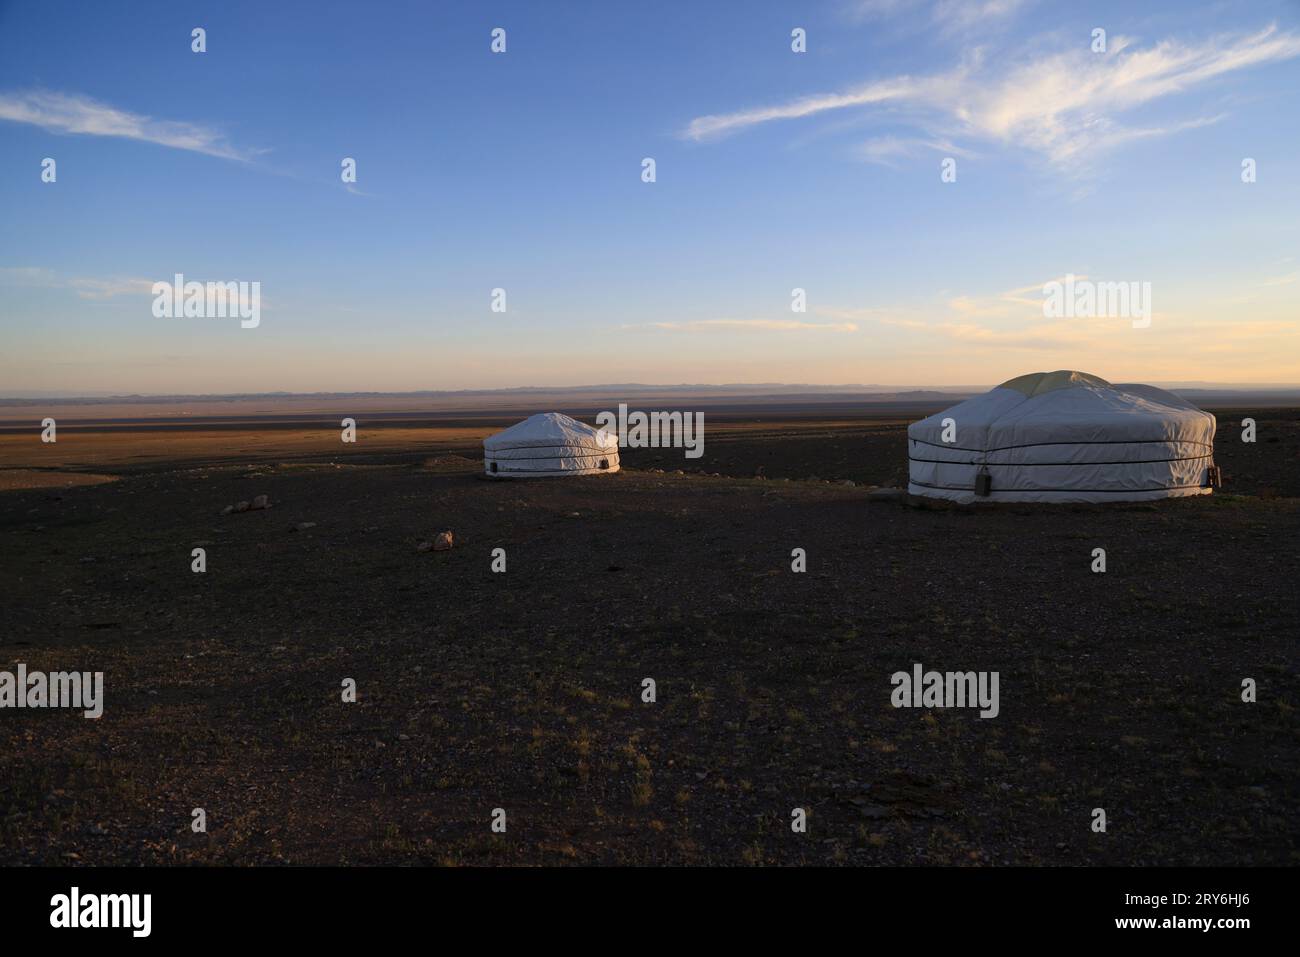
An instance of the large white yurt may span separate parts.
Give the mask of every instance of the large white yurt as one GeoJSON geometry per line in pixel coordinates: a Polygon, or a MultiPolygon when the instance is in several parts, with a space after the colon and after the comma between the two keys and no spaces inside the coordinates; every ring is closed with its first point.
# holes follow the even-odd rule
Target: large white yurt
{"type": "Polygon", "coordinates": [[[550,412],[537,414],[484,440],[485,474],[495,478],[587,475],[619,471],[619,442],[616,434],[596,429],[561,413],[550,412]]]}
{"type": "Polygon", "coordinates": [[[1210,493],[1218,478],[1212,462],[1216,419],[1178,396],[1152,386],[1129,384],[1113,385],[1095,376],[1071,370],[1023,375],[909,426],[909,494],[961,502],[1104,502],[1149,500],[1210,493]]]}

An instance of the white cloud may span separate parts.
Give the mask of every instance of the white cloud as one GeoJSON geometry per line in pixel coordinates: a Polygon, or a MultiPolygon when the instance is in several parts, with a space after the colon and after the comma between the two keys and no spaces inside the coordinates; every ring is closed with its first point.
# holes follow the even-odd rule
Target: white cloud
{"type": "Polygon", "coordinates": [[[122,110],[80,94],[67,94],[42,90],[0,92],[0,120],[31,124],[51,132],[131,139],[233,160],[247,161],[259,151],[241,150],[229,144],[224,135],[210,127],[192,123],[160,120],[122,110]]]}
{"type": "MultiPolygon", "coordinates": [[[[1154,127],[1126,128],[1114,117],[1157,100],[1182,94],[1228,73],[1300,56],[1300,36],[1271,26],[1252,34],[1210,38],[1198,44],[1167,40],[1139,50],[1130,38],[1112,37],[1107,54],[1094,54],[1084,43],[1066,52],[1036,57],[985,58],[978,53],[955,69],[928,77],[904,76],[882,80],[842,92],[810,95],[783,103],[694,118],[683,131],[684,137],[699,140],[731,134],[765,123],[811,117],[845,109],[889,105],[892,119],[909,110],[911,123],[925,130],[941,130],[941,138],[972,137],[1032,151],[1056,166],[1082,166],[1098,152],[1138,138],[1160,136],[1216,122],[1222,116],[1198,117],[1154,127]]],[[[898,149],[885,141],[877,152],[898,149]]]]}

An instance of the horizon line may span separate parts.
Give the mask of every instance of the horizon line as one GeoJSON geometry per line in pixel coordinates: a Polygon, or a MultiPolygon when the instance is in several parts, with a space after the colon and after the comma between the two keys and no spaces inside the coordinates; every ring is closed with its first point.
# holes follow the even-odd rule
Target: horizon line
{"type": "MultiPolygon", "coordinates": [[[[283,399],[345,397],[392,397],[482,395],[529,393],[594,392],[603,390],[660,389],[673,391],[759,389],[801,390],[803,394],[819,395],[855,391],[865,394],[889,395],[912,392],[956,393],[996,388],[999,383],[976,383],[949,385],[912,384],[896,385],[865,383],[822,384],[767,382],[707,383],[653,383],[629,382],[542,386],[534,385],[452,389],[270,391],[189,393],[167,392],[81,392],[57,390],[24,390],[12,395],[0,395],[0,403],[51,401],[67,402],[74,401],[152,400],[175,399],[195,401],[264,398],[283,399]]],[[[1189,390],[1234,392],[1263,390],[1300,391],[1300,383],[1277,383],[1222,382],[1203,380],[1153,380],[1144,384],[1174,390],[1189,390]]]]}

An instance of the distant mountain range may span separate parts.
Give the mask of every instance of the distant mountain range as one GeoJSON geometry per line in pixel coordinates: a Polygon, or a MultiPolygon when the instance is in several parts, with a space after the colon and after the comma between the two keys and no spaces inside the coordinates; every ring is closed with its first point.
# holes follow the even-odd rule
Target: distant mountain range
{"type": "MultiPolygon", "coordinates": [[[[407,401],[427,399],[500,399],[551,396],[618,396],[639,397],[677,395],[697,397],[718,396],[760,398],[766,396],[789,398],[856,395],[872,401],[922,402],[983,393],[995,384],[956,385],[952,386],[856,384],[821,385],[778,383],[689,384],[612,383],[569,386],[527,386],[498,389],[390,391],[284,392],[197,394],[130,394],[49,390],[22,390],[0,397],[0,404],[22,405],[46,402],[86,404],[137,404],[272,401],[294,400],[298,401],[394,398],[407,401]]],[[[1218,383],[1201,381],[1147,382],[1184,395],[1224,396],[1300,395],[1300,384],[1276,383],[1218,383]]]]}

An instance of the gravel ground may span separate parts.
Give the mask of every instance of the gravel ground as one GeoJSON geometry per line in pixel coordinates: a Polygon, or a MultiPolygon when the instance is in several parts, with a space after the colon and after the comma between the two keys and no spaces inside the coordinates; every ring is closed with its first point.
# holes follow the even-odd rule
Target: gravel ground
{"type": "Polygon", "coordinates": [[[119,470],[113,483],[0,492],[0,669],[104,671],[106,708],[97,722],[70,710],[0,711],[0,864],[147,863],[1300,864],[1300,723],[1296,717],[1300,495],[1296,413],[1260,414],[1260,442],[1248,447],[1223,415],[1219,443],[1228,494],[1142,506],[932,509],[868,502],[866,488],[825,481],[898,482],[906,465],[900,423],[788,424],[712,439],[697,463],[665,450],[630,451],[619,475],[514,483],[480,481],[472,447],[403,456],[119,470]],[[892,707],[891,674],[924,668],[999,672],[1000,713],[892,707]],[[224,506],[262,494],[273,508],[222,516],[224,506]],[[444,528],[457,536],[451,551],[417,550],[444,528]],[[792,808],[808,811],[807,833],[791,832],[792,808]],[[1241,702],[1242,679],[1257,681],[1258,702],[1241,702]],[[207,572],[190,571],[193,548],[206,549],[207,572]],[[1106,574],[1090,571],[1096,547],[1107,550],[1106,574]],[[191,831],[191,809],[202,807],[208,832],[191,831]],[[807,572],[791,571],[793,548],[806,550],[807,572]],[[493,808],[506,810],[506,833],[491,831],[493,808]],[[1106,809],[1107,832],[1092,831],[1093,808],[1106,809]],[[357,681],[357,703],[341,701],[345,678],[357,681]],[[490,570],[495,548],[505,549],[506,572],[490,570]],[[656,701],[642,701],[643,679],[655,679],[656,701]]]}

